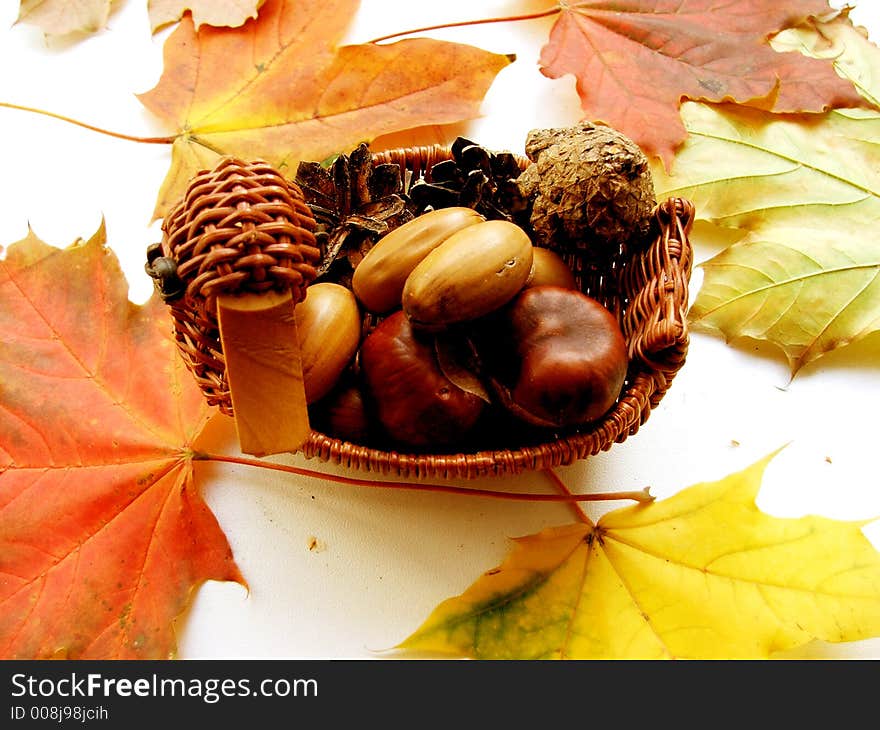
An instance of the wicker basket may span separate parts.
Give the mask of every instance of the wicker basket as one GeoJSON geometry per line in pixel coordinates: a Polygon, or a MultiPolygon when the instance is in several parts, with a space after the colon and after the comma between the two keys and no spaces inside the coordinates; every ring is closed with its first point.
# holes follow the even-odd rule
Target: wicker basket
{"type": "MultiPolygon", "coordinates": [[[[432,454],[386,450],[344,441],[314,430],[302,449],[305,456],[357,469],[406,477],[472,478],[515,473],[564,465],[606,450],[636,433],[666,392],[685,359],[689,341],[686,317],[692,254],[688,236],[694,212],[691,202],[673,197],[656,206],[648,240],[627,243],[602,268],[584,258],[580,251],[559,251],[573,271],[580,289],[616,314],[627,342],[630,362],[624,387],[614,407],[599,421],[571,431],[546,436],[547,441],[509,448],[432,454]]],[[[169,297],[178,347],[209,402],[228,414],[232,413],[224,362],[215,322],[201,302],[195,305],[193,297],[169,297]]],[[[437,145],[393,150],[373,154],[373,164],[394,163],[408,173],[410,183],[425,177],[435,163],[451,158],[450,147],[437,145]]],[[[308,220],[296,219],[290,237],[298,242],[313,240],[308,220]]],[[[303,266],[284,248],[281,285],[290,279],[290,269],[303,266]]],[[[174,257],[173,246],[165,239],[161,252],[174,257]]],[[[524,156],[518,159],[522,168],[529,162],[524,156]]]]}

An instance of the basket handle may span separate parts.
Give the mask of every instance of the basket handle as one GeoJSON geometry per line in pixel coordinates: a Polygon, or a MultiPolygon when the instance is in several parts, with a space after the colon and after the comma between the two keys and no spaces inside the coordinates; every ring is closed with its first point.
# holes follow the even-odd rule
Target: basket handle
{"type": "Polygon", "coordinates": [[[692,264],[692,248],[688,237],[694,218],[694,206],[690,201],[679,198],[670,198],[656,206],[653,214],[657,234],[646,253],[628,274],[638,278],[629,289],[636,293],[624,317],[634,323],[629,349],[630,361],[642,362],[649,368],[665,373],[670,380],[684,362],[689,342],[687,315],[689,299],[689,281],[692,264]]]}

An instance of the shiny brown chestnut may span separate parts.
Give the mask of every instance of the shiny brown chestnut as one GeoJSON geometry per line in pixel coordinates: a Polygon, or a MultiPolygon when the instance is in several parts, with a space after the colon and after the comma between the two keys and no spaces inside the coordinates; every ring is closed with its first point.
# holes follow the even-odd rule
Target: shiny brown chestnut
{"type": "Polygon", "coordinates": [[[395,440],[413,446],[431,446],[451,444],[463,439],[479,418],[485,404],[479,397],[458,387],[441,370],[437,360],[432,336],[415,331],[403,311],[398,310],[380,323],[362,343],[360,355],[360,366],[377,417],[387,433],[395,440]]]}
{"type": "Polygon", "coordinates": [[[354,382],[345,382],[339,384],[316,405],[313,421],[316,428],[331,436],[342,440],[360,444],[367,443],[371,437],[371,425],[360,387],[354,382]]]}
{"type": "Polygon", "coordinates": [[[547,427],[560,427],[584,424],[599,418],[611,408],[622,390],[628,366],[627,344],[615,318],[602,304],[579,291],[555,286],[536,286],[524,290],[506,307],[495,316],[482,323],[474,339],[482,364],[483,372],[498,399],[514,415],[532,424],[547,427]]]}

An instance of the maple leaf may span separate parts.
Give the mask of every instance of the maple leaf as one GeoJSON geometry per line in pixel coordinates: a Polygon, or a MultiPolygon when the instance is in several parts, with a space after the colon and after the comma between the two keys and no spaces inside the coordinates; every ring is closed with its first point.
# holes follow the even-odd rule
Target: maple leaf
{"type": "Polygon", "coordinates": [[[540,56],[541,72],[553,79],[572,73],[587,118],[607,123],[635,140],[649,156],[659,156],[667,167],[686,133],[677,112],[682,99],[735,102],[777,112],[820,112],[831,108],[865,106],[851,85],[835,74],[830,64],[795,53],[778,53],[766,42],[769,35],[811,16],[830,12],[827,0],[801,0],[796,3],[780,3],[775,0],[645,0],[591,0],[564,4],[540,56]]]}
{"type": "Polygon", "coordinates": [[[17,21],[35,25],[48,35],[64,35],[77,32],[86,33],[93,33],[106,27],[112,0],[21,0],[19,14],[17,21]]]}
{"type": "MultiPolygon", "coordinates": [[[[835,111],[815,117],[777,116],[727,105],[712,106],[687,103],[681,113],[690,136],[676,158],[673,175],[656,166],[653,174],[658,193],[691,196],[700,218],[748,232],[748,236],[701,265],[706,275],[689,317],[695,329],[719,333],[731,340],[744,336],[771,341],[784,350],[793,376],[805,364],[880,329],[880,236],[875,226],[880,214],[880,114],[863,110],[835,111]]],[[[774,45],[833,60],[834,66],[869,101],[880,99],[880,52],[842,11],[807,21],[774,37],[774,45]]]]}
{"type": "Polygon", "coordinates": [[[778,51],[797,51],[811,57],[830,61],[839,75],[851,82],[859,93],[874,106],[880,108],[880,48],[869,41],[867,32],[864,28],[855,26],[849,17],[849,7],[821,17],[811,17],[794,27],[781,32],[771,39],[771,46],[778,51]]]}
{"type": "Polygon", "coordinates": [[[7,658],[166,658],[175,652],[171,621],[182,612],[199,584],[207,579],[243,581],[221,529],[194,487],[190,446],[210,415],[206,404],[178,356],[168,331],[167,308],[155,298],[142,308],[127,300],[127,287],[115,256],[104,246],[103,228],[90,240],[63,250],[48,246],[32,235],[12,246],[0,264],[0,562],[0,656],[7,658]]]}
{"type": "Polygon", "coordinates": [[[420,628],[401,644],[401,648],[495,659],[530,658],[616,659],[681,658],[762,658],[816,639],[832,642],[853,641],[880,635],[880,555],[860,530],[867,522],[845,522],[814,516],[791,519],[776,518],[760,513],[754,502],[770,455],[742,471],[715,482],[694,485],[663,501],[620,509],[603,516],[596,524],[570,524],[516,539],[513,551],[501,566],[489,571],[460,595],[440,604],[420,628]]]}
{"type": "Polygon", "coordinates": [[[180,196],[193,173],[213,166],[220,154],[232,154],[246,159],[261,158],[294,174],[298,160],[320,160],[380,135],[421,125],[448,123],[477,116],[482,97],[498,72],[512,59],[469,46],[426,39],[413,39],[387,45],[336,46],[357,6],[356,0],[270,0],[261,7],[258,19],[235,29],[195,28],[187,15],[165,44],[165,68],[157,86],[139,97],[145,106],[178,130],[172,149],[172,166],[160,192],[155,215],[160,218],[180,196]]]}
{"type": "Polygon", "coordinates": [[[783,117],[732,105],[713,106],[687,102],[681,112],[690,136],[677,156],[673,175],[654,169],[654,182],[659,195],[681,195],[694,201],[698,216],[724,226],[742,229],[750,234],[701,265],[706,275],[688,317],[695,328],[722,334],[729,340],[744,336],[771,341],[784,350],[793,375],[805,364],[827,352],[853,342],[880,328],[880,234],[875,223],[880,217],[880,114],[866,110],[839,110],[811,118],[799,116],[783,117]]]}
{"type": "Polygon", "coordinates": [[[148,0],[148,11],[152,30],[154,33],[160,29],[180,20],[184,13],[189,9],[196,30],[203,24],[218,27],[238,27],[248,19],[257,17],[259,8],[265,0],[148,0]]]}

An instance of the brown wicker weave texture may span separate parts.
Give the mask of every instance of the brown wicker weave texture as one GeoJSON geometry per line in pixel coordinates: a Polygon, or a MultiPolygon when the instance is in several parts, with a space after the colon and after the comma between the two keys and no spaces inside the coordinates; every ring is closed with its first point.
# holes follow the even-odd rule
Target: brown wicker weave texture
{"type": "Polygon", "coordinates": [[[299,187],[263,161],[246,162],[233,158],[223,158],[213,170],[201,172],[191,181],[183,198],[166,217],[163,226],[162,254],[176,260],[178,275],[186,287],[184,296],[170,303],[178,349],[209,403],[232,416],[232,408],[218,328],[216,300],[220,294],[290,289],[295,303],[305,298],[305,289],[315,277],[320,255],[314,238],[315,221],[299,187]]]}

